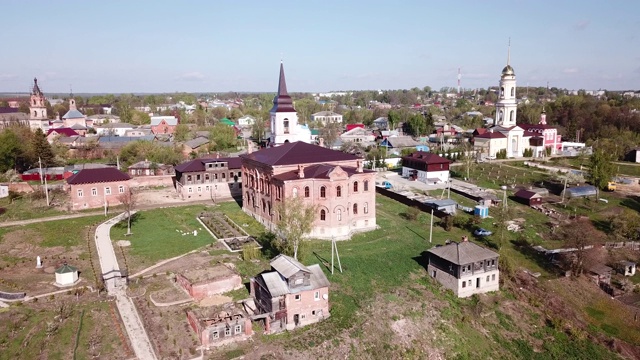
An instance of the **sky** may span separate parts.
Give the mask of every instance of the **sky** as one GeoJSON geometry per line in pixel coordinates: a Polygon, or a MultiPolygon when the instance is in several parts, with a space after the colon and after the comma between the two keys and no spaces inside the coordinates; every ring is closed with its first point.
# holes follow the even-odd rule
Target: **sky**
{"type": "Polygon", "coordinates": [[[289,92],[320,92],[346,90],[383,90],[430,86],[435,89],[457,86],[457,71],[462,70],[462,88],[484,88],[497,85],[502,68],[506,65],[509,39],[511,60],[519,86],[547,86],[572,89],[640,90],[640,1],[549,0],[545,1],[442,1],[415,0],[392,1],[298,1],[188,1],[3,0],[0,38],[3,48],[0,58],[0,92],[27,92],[35,76],[45,93],[103,93],[224,92],[231,91],[276,92],[280,60],[284,61],[289,92]]]}

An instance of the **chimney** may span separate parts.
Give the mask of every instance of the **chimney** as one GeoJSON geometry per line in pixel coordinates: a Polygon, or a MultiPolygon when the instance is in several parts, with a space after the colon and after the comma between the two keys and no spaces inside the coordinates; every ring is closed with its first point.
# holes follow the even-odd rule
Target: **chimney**
{"type": "Polygon", "coordinates": [[[357,167],[356,172],[361,173],[363,172],[363,162],[362,160],[358,160],[357,163],[357,167]]]}
{"type": "Polygon", "coordinates": [[[324,147],[324,140],[323,138],[319,138],[319,145],[320,147],[324,147]]]}
{"type": "Polygon", "coordinates": [[[298,167],[298,178],[302,179],[303,178],[305,177],[304,172],[304,168],[305,166],[301,164],[299,164],[298,167]]]}

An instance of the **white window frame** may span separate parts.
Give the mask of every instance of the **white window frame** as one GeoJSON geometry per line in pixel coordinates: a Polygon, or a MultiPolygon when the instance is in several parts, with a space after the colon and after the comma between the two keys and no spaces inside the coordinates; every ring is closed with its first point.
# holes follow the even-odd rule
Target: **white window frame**
{"type": "Polygon", "coordinates": [[[241,326],[239,325],[235,325],[234,331],[235,329],[235,334],[240,334],[241,332],[241,326]]]}
{"type": "Polygon", "coordinates": [[[316,301],[320,300],[320,293],[319,291],[315,291],[314,294],[314,300],[316,301]]]}
{"type": "Polygon", "coordinates": [[[215,331],[211,334],[213,334],[213,338],[216,339],[220,338],[219,337],[219,332],[217,331],[215,331]]]}
{"type": "Polygon", "coordinates": [[[125,191],[125,189],[123,185],[120,185],[118,188],[118,192],[121,194],[123,194],[125,191]]]}
{"type": "Polygon", "coordinates": [[[98,189],[96,188],[91,188],[91,195],[94,196],[98,196],[98,189]]]}
{"type": "Polygon", "coordinates": [[[111,195],[111,188],[109,187],[105,187],[104,189],[105,195],[111,195]]]}
{"type": "Polygon", "coordinates": [[[294,300],[297,301],[301,301],[301,294],[295,294],[294,296],[294,300]]]}
{"type": "Polygon", "coordinates": [[[230,336],[231,334],[231,329],[229,328],[225,328],[225,336],[230,336]]]}
{"type": "Polygon", "coordinates": [[[77,196],[80,198],[84,197],[83,196],[83,189],[77,189],[77,196]]]}

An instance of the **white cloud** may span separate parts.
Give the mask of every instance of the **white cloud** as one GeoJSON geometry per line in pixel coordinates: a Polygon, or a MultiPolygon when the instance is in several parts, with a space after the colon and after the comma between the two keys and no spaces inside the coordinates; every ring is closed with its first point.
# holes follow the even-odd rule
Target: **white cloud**
{"type": "Polygon", "coordinates": [[[576,68],[568,68],[563,70],[563,73],[568,74],[574,74],[579,72],[580,71],[576,68]]]}
{"type": "Polygon", "coordinates": [[[205,75],[199,72],[189,72],[180,75],[176,78],[177,80],[190,81],[201,81],[205,79],[206,77],[205,75]]]}

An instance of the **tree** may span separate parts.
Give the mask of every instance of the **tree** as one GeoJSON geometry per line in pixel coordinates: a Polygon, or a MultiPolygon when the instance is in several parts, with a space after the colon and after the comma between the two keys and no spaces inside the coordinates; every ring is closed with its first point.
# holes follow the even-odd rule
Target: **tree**
{"type": "Polygon", "coordinates": [[[124,193],[118,196],[118,199],[122,204],[124,208],[125,214],[127,217],[127,235],[131,235],[131,222],[132,216],[136,206],[137,200],[136,194],[134,192],[130,187],[127,187],[124,193]]]}
{"type": "Polygon", "coordinates": [[[612,178],[615,172],[612,155],[611,153],[607,152],[601,148],[596,148],[590,158],[589,162],[590,166],[589,177],[590,182],[598,189],[604,189],[612,178]]]}
{"type": "Polygon", "coordinates": [[[341,133],[342,131],[342,124],[335,122],[328,122],[324,127],[320,129],[319,133],[319,137],[324,139],[324,143],[326,147],[330,148],[335,142],[341,133]]]}
{"type": "Polygon", "coordinates": [[[636,241],[640,240],[640,215],[635,211],[623,208],[621,214],[612,215],[609,219],[609,231],[608,233],[614,241],[636,241]]]}
{"type": "Polygon", "coordinates": [[[258,116],[257,116],[252,126],[252,131],[251,135],[252,139],[257,140],[255,141],[261,142],[265,135],[265,129],[267,125],[267,122],[262,117],[258,116]]]}
{"type": "Polygon", "coordinates": [[[237,139],[235,131],[233,127],[221,123],[217,123],[210,132],[210,136],[209,139],[213,142],[210,145],[211,150],[216,151],[225,150],[235,148],[237,143],[237,139]]]}
{"type": "Polygon", "coordinates": [[[21,140],[10,128],[0,133],[0,172],[3,173],[7,171],[16,167],[18,160],[18,158],[23,156],[23,151],[21,145],[21,140]]]}
{"type": "Polygon", "coordinates": [[[180,142],[185,141],[188,139],[189,131],[189,127],[185,124],[178,124],[173,135],[175,140],[180,142]]]}
{"type": "Polygon", "coordinates": [[[297,260],[305,235],[312,231],[312,226],[316,216],[316,206],[310,205],[304,202],[302,198],[298,197],[291,197],[282,202],[278,203],[274,208],[278,217],[276,228],[278,236],[275,245],[280,252],[286,255],[292,256],[297,260]]]}
{"type": "Polygon", "coordinates": [[[564,224],[558,229],[557,233],[560,240],[564,241],[566,247],[577,249],[573,252],[575,258],[571,265],[572,276],[579,277],[583,272],[585,267],[587,266],[586,261],[588,258],[588,254],[591,249],[591,245],[601,243],[605,238],[603,233],[596,229],[588,217],[580,217],[564,224]]]}
{"type": "Polygon", "coordinates": [[[30,148],[31,158],[32,164],[40,160],[41,160],[43,165],[47,164],[47,166],[55,164],[55,157],[51,146],[47,140],[46,136],[39,127],[34,134],[31,140],[30,148]]]}

